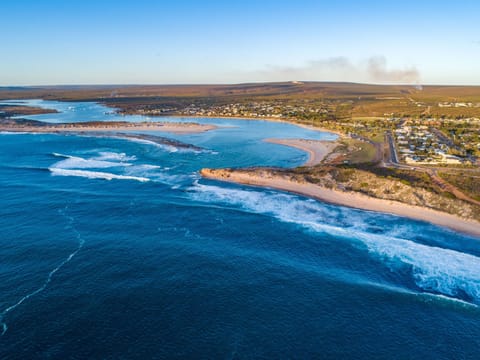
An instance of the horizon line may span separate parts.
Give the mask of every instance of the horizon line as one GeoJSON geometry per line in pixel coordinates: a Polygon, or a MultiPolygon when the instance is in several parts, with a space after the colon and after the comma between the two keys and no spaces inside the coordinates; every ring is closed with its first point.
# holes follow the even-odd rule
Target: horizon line
{"type": "Polygon", "coordinates": [[[283,81],[256,81],[232,83],[73,83],[51,84],[6,85],[0,84],[0,89],[5,88],[37,88],[60,87],[86,87],[90,86],[94,87],[133,86],[214,86],[249,85],[272,84],[281,84],[290,83],[296,85],[301,85],[305,83],[343,84],[377,86],[401,86],[414,87],[437,86],[476,87],[480,87],[480,84],[468,84],[454,83],[450,84],[444,83],[383,83],[365,82],[317,80],[287,80],[283,81]]]}

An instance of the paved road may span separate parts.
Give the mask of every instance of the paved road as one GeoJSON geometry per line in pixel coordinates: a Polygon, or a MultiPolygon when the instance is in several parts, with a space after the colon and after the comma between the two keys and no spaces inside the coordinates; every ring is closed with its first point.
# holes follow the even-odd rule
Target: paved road
{"type": "Polygon", "coordinates": [[[390,162],[393,164],[397,164],[399,163],[396,149],[393,137],[390,131],[386,132],[386,137],[388,142],[390,155],[390,162]]]}
{"type": "MultiPolygon", "coordinates": [[[[438,174],[438,170],[444,171],[446,168],[439,168],[416,166],[412,166],[399,163],[398,156],[392,132],[388,131],[384,133],[388,143],[390,156],[386,161],[382,162],[381,166],[402,169],[414,170],[428,174],[433,181],[435,183],[444,190],[454,194],[457,198],[474,204],[480,206],[480,202],[472,198],[463,192],[457,187],[443,179],[438,174]]],[[[478,169],[462,169],[462,171],[473,171],[478,173],[478,169]]]]}

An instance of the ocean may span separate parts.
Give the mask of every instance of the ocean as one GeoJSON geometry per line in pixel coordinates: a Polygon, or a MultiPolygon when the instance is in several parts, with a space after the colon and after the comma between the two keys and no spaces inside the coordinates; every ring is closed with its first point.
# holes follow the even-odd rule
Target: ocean
{"type": "MultiPolygon", "coordinates": [[[[152,133],[195,145],[202,150],[178,148],[127,137],[0,133],[0,359],[245,359],[260,358],[465,359],[480,358],[480,239],[423,222],[391,215],[342,207],[283,192],[201,179],[197,171],[204,167],[299,166],[308,156],[300,150],[261,141],[265,138],[335,139],[336,135],[314,131],[289,124],[264,121],[201,118],[194,121],[222,126],[215,130],[199,134],[179,135],[152,133]]],[[[57,109],[62,112],[27,117],[48,122],[110,121],[146,121],[142,116],[118,116],[100,104],[27,100],[26,104],[57,109]]],[[[164,121],[193,121],[192,119],[160,118],[164,121]]]]}

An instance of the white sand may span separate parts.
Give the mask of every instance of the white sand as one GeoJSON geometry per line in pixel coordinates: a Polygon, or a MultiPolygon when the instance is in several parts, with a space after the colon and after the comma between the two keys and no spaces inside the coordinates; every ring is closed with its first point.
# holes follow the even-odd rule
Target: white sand
{"type": "Polygon", "coordinates": [[[267,139],[264,141],[271,143],[293,147],[307,152],[309,156],[308,160],[303,164],[306,166],[313,166],[321,163],[325,158],[328,155],[336,148],[338,144],[333,141],[318,140],[296,139],[275,139],[267,139]]]}
{"type": "Polygon", "coordinates": [[[334,190],[308,183],[301,183],[277,176],[259,176],[254,174],[243,172],[232,172],[220,170],[215,170],[203,169],[200,174],[207,178],[249,185],[267,187],[292,192],[336,204],[356,208],[398,215],[414,219],[426,221],[434,224],[450,228],[457,231],[477,236],[480,236],[480,223],[476,221],[464,219],[454,215],[427,208],[405,204],[399,202],[379,199],[352,192],[345,192],[334,190]]]}
{"type": "Polygon", "coordinates": [[[106,123],[104,124],[93,125],[78,123],[72,124],[55,124],[43,126],[33,126],[11,125],[0,126],[0,131],[21,132],[43,133],[60,132],[104,132],[135,131],[160,131],[180,134],[183,133],[198,133],[216,129],[217,127],[213,125],[209,125],[186,123],[143,123],[113,124],[106,123]]]}

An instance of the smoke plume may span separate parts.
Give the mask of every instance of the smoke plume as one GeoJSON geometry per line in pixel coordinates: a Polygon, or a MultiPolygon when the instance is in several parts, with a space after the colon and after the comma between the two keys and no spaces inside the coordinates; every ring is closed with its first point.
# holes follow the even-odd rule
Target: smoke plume
{"type": "Polygon", "coordinates": [[[419,84],[421,79],[419,71],[414,67],[410,67],[403,69],[394,69],[388,68],[386,58],[382,56],[378,56],[356,63],[345,57],[334,57],[325,59],[310,61],[304,66],[292,67],[269,66],[264,70],[253,73],[257,80],[274,81],[291,81],[295,80],[326,81],[337,81],[379,83],[392,84],[419,84]]]}
{"type": "Polygon", "coordinates": [[[413,67],[402,70],[395,69],[391,70],[387,70],[387,63],[385,57],[373,57],[368,60],[367,71],[370,79],[375,82],[379,82],[394,83],[416,84],[420,82],[420,78],[419,71],[413,67]]]}

